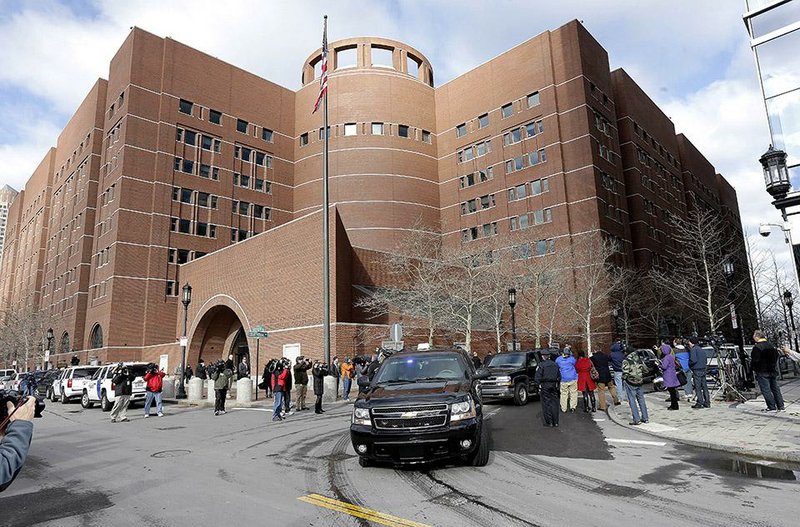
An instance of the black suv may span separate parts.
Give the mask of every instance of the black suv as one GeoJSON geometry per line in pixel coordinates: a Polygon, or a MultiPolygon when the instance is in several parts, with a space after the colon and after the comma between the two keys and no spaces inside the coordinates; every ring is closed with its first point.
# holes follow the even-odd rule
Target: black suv
{"type": "Polygon", "coordinates": [[[360,379],[362,391],[355,402],[351,424],[351,438],[361,466],[367,466],[374,461],[384,461],[396,464],[415,464],[450,458],[460,458],[475,466],[485,466],[489,457],[489,443],[483,422],[482,403],[477,387],[478,380],[489,375],[485,369],[476,371],[471,361],[462,350],[433,349],[431,350],[399,353],[385,359],[371,381],[360,379]]]}
{"type": "Polygon", "coordinates": [[[540,351],[522,351],[515,352],[501,353],[490,357],[485,366],[490,374],[489,378],[480,381],[481,394],[484,399],[496,398],[501,399],[512,399],[516,405],[526,405],[530,396],[538,395],[539,387],[534,381],[536,369],[541,359],[540,351]]]}

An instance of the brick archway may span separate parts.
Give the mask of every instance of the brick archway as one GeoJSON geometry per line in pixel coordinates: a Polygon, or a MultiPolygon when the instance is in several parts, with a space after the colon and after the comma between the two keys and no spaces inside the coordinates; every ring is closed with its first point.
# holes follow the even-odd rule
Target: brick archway
{"type": "Polygon", "coordinates": [[[187,360],[189,364],[196,364],[201,356],[207,364],[220,359],[227,359],[229,354],[237,355],[237,350],[233,349],[239,336],[246,326],[246,317],[238,312],[240,311],[238,304],[229,301],[216,303],[207,302],[203,312],[196,317],[189,334],[190,338],[187,360]]]}

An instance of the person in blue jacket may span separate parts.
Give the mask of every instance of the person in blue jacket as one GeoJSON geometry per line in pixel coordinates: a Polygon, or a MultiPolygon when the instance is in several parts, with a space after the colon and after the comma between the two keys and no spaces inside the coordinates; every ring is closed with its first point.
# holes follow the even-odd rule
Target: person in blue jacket
{"type": "Polygon", "coordinates": [[[618,396],[620,401],[626,401],[626,395],[623,384],[622,377],[622,366],[625,358],[624,347],[620,339],[617,339],[611,347],[611,351],[610,360],[613,372],[614,372],[614,380],[618,396]]]}
{"type": "Polygon", "coordinates": [[[9,417],[7,426],[4,431],[0,431],[0,492],[6,489],[13,481],[25,463],[32,438],[33,430],[33,419],[35,411],[35,397],[30,397],[23,405],[15,409],[14,405],[10,402],[6,403],[9,417]]]}
{"type": "Polygon", "coordinates": [[[692,371],[689,367],[689,352],[686,347],[682,342],[676,342],[674,349],[675,356],[686,376],[687,380],[686,384],[684,386],[684,391],[688,402],[691,402],[693,395],[693,382],[692,371]]]}
{"type": "Polygon", "coordinates": [[[560,404],[562,412],[570,411],[574,412],[577,406],[577,382],[578,376],[575,368],[576,360],[571,351],[570,346],[566,346],[561,352],[561,356],[556,359],[556,365],[559,367],[561,380],[560,385],[560,404]]]}

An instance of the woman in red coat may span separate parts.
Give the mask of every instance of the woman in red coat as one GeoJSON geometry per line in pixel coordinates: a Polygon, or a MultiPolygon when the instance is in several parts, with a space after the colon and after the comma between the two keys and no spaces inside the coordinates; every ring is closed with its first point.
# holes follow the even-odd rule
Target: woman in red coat
{"type": "Polygon", "coordinates": [[[586,351],[579,351],[578,354],[579,357],[575,365],[578,376],[578,390],[582,392],[584,404],[584,411],[589,413],[589,403],[591,400],[591,411],[596,413],[596,402],[594,390],[596,389],[596,384],[591,375],[593,364],[590,359],[586,357],[586,351]]]}

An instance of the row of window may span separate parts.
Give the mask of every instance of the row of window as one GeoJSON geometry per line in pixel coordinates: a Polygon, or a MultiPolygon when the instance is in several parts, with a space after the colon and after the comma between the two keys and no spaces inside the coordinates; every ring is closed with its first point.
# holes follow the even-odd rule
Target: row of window
{"type": "MultiPolygon", "coordinates": [[[[260,136],[263,141],[268,142],[273,142],[274,132],[270,129],[252,124],[245,120],[236,118],[236,128],[237,132],[248,135],[252,135],[256,137],[260,136]]],[[[183,99],[179,99],[179,111],[185,114],[203,119],[203,108],[190,101],[183,99]]],[[[208,120],[210,123],[222,126],[224,116],[222,112],[214,109],[208,109],[208,120]]]]}
{"type": "Polygon", "coordinates": [[[104,206],[109,203],[113,201],[115,196],[115,188],[116,184],[113,184],[105,190],[101,196],[101,206],[104,206]]]}
{"type": "Polygon", "coordinates": [[[678,160],[653,137],[637,123],[634,121],[633,125],[634,129],[634,133],[645,141],[650,143],[651,147],[663,157],[667,160],[668,164],[670,164],[674,167],[678,168],[678,160]]]}
{"type": "MultiPolygon", "coordinates": [[[[526,104],[526,109],[532,108],[540,104],[540,97],[538,91],[530,94],[525,98],[526,104]]],[[[514,112],[514,106],[513,102],[509,102],[501,107],[501,118],[504,119],[512,116],[514,112]]],[[[488,126],[490,122],[488,112],[477,117],[477,125],[475,130],[479,130],[488,126]]],[[[464,136],[468,133],[467,122],[463,122],[455,127],[456,135],[459,138],[464,136]]]]}
{"type": "Polygon", "coordinates": [[[98,284],[91,286],[91,290],[92,300],[94,300],[106,296],[107,292],[107,281],[103,281],[98,284]]]}
{"type": "Polygon", "coordinates": [[[461,150],[457,151],[457,159],[458,163],[463,163],[485,155],[491,151],[491,140],[484,140],[461,150]]]}
{"type": "Polygon", "coordinates": [[[614,164],[614,155],[613,151],[606,146],[601,143],[598,143],[600,157],[613,164],[614,164]]]}
{"type": "Polygon", "coordinates": [[[168,248],[168,263],[179,264],[183,264],[206,255],[207,253],[199,251],[193,251],[184,249],[168,248]]]}
{"type": "Polygon", "coordinates": [[[233,200],[232,213],[246,216],[249,215],[252,209],[252,216],[257,219],[271,220],[271,209],[262,205],[249,203],[249,202],[233,200]]]}
{"type": "Polygon", "coordinates": [[[533,242],[528,242],[515,246],[513,250],[514,258],[519,260],[524,259],[528,259],[555,253],[555,239],[546,239],[533,242]]]}
{"type": "Polygon", "coordinates": [[[264,192],[270,195],[271,191],[271,182],[257,177],[244,174],[234,173],[233,176],[233,185],[241,187],[264,192]]]}
{"type": "Polygon", "coordinates": [[[107,247],[99,252],[95,256],[95,268],[101,267],[109,263],[110,258],[111,248],[107,247]]]}
{"type": "Polygon", "coordinates": [[[535,120],[525,125],[512,129],[504,134],[504,144],[506,146],[520,142],[524,138],[531,138],[543,132],[543,122],[540,120],[535,120]]]}
{"type": "Polygon", "coordinates": [[[267,168],[272,168],[273,164],[273,157],[266,153],[241,145],[236,144],[234,148],[234,157],[243,161],[244,162],[253,162],[259,166],[263,166],[267,168]]]}
{"type": "Polygon", "coordinates": [[[612,204],[608,204],[606,208],[606,217],[616,221],[622,222],[623,210],[619,208],[612,204]]]}
{"type": "Polygon", "coordinates": [[[190,146],[195,146],[199,145],[203,150],[212,151],[215,153],[221,153],[221,140],[217,138],[191,130],[178,127],[176,127],[176,140],[190,146]]]}
{"type": "Polygon", "coordinates": [[[181,218],[172,217],[170,220],[170,230],[173,232],[211,238],[216,238],[216,225],[198,221],[194,222],[193,221],[181,218]]]}
{"type": "Polygon", "coordinates": [[[552,222],[552,208],[544,208],[522,215],[511,217],[509,220],[510,231],[524,230],[531,226],[536,226],[552,222]]]}
{"type": "Polygon", "coordinates": [[[493,179],[493,167],[488,167],[488,168],[479,170],[476,172],[464,175],[459,178],[460,188],[462,189],[470,187],[476,184],[488,181],[493,179]]]}
{"type": "Polygon", "coordinates": [[[461,203],[461,214],[464,215],[476,212],[478,210],[485,210],[496,206],[495,198],[495,194],[488,194],[477,198],[472,199],[461,203]]]}
{"type": "Polygon", "coordinates": [[[595,127],[602,133],[607,136],[610,136],[611,123],[601,114],[598,111],[592,110],[594,115],[595,123],[595,127]]]}
{"type": "Polygon", "coordinates": [[[542,178],[528,183],[524,183],[508,189],[507,196],[509,202],[524,199],[530,196],[536,196],[550,191],[549,178],[542,178]],[[530,189],[527,188],[530,184],[530,189]]]}
{"type": "Polygon", "coordinates": [[[173,187],[172,200],[188,204],[195,204],[201,207],[216,209],[218,208],[218,197],[209,193],[186,188],[177,187],[173,187]]]}
{"type": "Polygon", "coordinates": [[[204,178],[214,180],[219,180],[219,168],[203,163],[196,163],[192,160],[178,157],[174,157],[174,170],[183,172],[188,174],[197,175],[204,178]],[[198,168],[197,173],[195,173],[195,164],[198,168]]]}
{"type": "Polygon", "coordinates": [[[547,158],[545,149],[540,149],[531,152],[525,155],[515,157],[506,161],[505,164],[505,169],[507,175],[517,171],[546,162],[547,158]]]}
{"type": "Polygon", "coordinates": [[[612,193],[617,194],[618,190],[619,183],[614,177],[609,174],[605,172],[601,171],[601,183],[604,188],[612,193]]]}
{"type": "Polygon", "coordinates": [[[462,241],[465,242],[475,240],[481,237],[490,237],[498,234],[497,226],[497,222],[491,222],[481,226],[477,226],[462,230],[462,241]]]}
{"type": "MultiPolygon", "coordinates": [[[[432,135],[430,131],[424,129],[414,128],[404,124],[393,124],[381,122],[372,122],[369,128],[370,134],[374,136],[393,135],[404,138],[412,138],[430,144],[432,143],[432,135]]],[[[342,125],[334,125],[334,131],[338,128],[342,129],[340,135],[345,137],[358,135],[359,123],[346,123],[342,125]]],[[[299,140],[299,146],[305,146],[309,144],[309,133],[307,132],[300,135],[299,140]]],[[[325,136],[325,129],[319,128],[318,135],[319,141],[324,140],[325,136]]],[[[328,130],[328,137],[335,137],[331,133],[331,128],[329,125],[328,130]]],[[[362,135],[366,135],[366,123],[362,131],[362,135]]]]}

